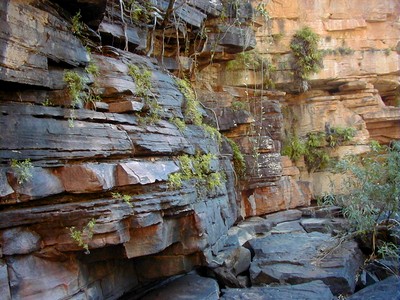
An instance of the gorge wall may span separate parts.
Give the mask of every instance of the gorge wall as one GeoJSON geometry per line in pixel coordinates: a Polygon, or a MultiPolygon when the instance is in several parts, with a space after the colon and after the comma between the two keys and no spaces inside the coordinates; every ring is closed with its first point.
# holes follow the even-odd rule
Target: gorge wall
{"type": "Polygon", "coordinates": [[[321,195],[329,189],[330,170],[317,170],[310,172],[302,159],[294,163],[280,154],[284,137],[295,128],[298,136],[325,130],[326,124],[356,128],[355,139],[329,153],[334,157],[368,151],[372,138],[384,143],[400,138],[400,109],[395,106],[399,96],[399,1],[370,2],[366,5],[360,1],[254,1],[176,1],[172,10],[169,1],[89,1],[7,0],[0,3],[0,213],[0,286],[5,299],[116,299],[129,290],[147,288],[160,279],[211,264],[217,253],[235,237],[228,231],[238,220],[296,207],[309,205],[313,195],[321,195]],[[300,94],[293,78],[289,43],[294,33],[307,24],[322,37],[320,48],[326,50],[323,70],[310,79],[311,89],[300,94]],[[238,145],[243,156],[243,164],[238,158],[238,151],[228,138],[238,145]],[[250,53],[251,63],[240,59],[243,53],[250,53]],[[29,158],[32,166],[24,169],[22,162],[29,158]],[[194,85],[194,92],[189,87],[183,76],[194,85]]]}

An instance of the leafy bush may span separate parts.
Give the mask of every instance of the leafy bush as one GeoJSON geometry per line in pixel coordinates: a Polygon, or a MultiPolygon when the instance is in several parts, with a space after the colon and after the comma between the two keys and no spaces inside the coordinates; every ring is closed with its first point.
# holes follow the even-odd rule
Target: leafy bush
{"type": "Polygon", "coordinates": [[[180,79],[176,79],[177,84],[180,90],[184,96],[186,100],[186,105],[184,113],[186,119],[190,122],[198,126],[202,126],[203,122],[202,115],[200,111],[200,104],[196,98],[196,96],[190,84],[187,80],[180,79]]]}
{"type": "Polygon", "coordinates": [[[383,230],[390,231],[392,227],[400,225],[398,220],[394,218],[398,214],[400,201],[400,141],[396,141],[389,147],[384,146],[378,147],[374,145],[373,150],[366,155],[359,157],[351,156],[338,162],[337,171],[343,174],[342,180],[339,184],[342,193],[336,196],[336,204],[342,206],[344,216],[349,220],[351,233],[361,237],[366,237],[372,235],[370,248],[372,249],[372,253],[371,257],[375,256],[375,251],[382,256],[391,255],[399,250],[397,246],[389,241],[377,242],[378,233],[383,230]]]}
{"type": "Polygon", "coordinates": [[[356,131],[354,128],[350,127],[332,127],[327,135],[326,139],[330,147],[334,147],[342,145],[346,142],[350,141],[355,135],[356,131]]]}
{"type": "Polygon", "coordinates": [[[71,21],[72,25],[71,30],[74,35],[78,37],[82,37],[84,28],[84,25],[81,20],[81,12],[79,11],[72,17],[71,21]]]}
{"type": "Polygon", "coordinates": [[[362,232],[373,231],[383,217],[387,219],[394,215],[399,209],[400,189],[400,142],[394,142],[391,147],[384,147],[379,150],[372,151],[367,155],[360,157],[351,156],[340,161],[337,166],[337,171],[345,175],[341,186],[344,193],[338,196],[339,201],[344,207],[344,214],[350,221],[355,231],[362,232]]]}
{"type": "Polygon", "coordinates": [[[323,52],[318,49],[318,44],[320,39],[319,35],[313,32],[311,28],[305,27],[295,33],[291,41],[290,46],[294,56],[294,71],[296,78],[302,82],[302,86],[300,86],[300,90],[305,91],[308,89],[307,81],[309,76],[310,75],[317,72],[321,69],[322,65],[323,57],[323,52]]]}
{"type": "Polygon", "coordinates": [[[289,135],[285,141],[284,141],[281,154],[289,157],[292,161],[297,161],[304,155],[306,151],[306,147],[303,141],[302,142],[296,134],[294,135],[289,135]]]}
{"type": "Polygon", "coordinates": [[[83,76],[82,76],[75,71],[66,71],[64,74],[63,80],[67,85],[69,93],[72,98],[72,105],[74,106],[78,105],[82,100],[84,103],[88,96],[86,92],[85,93],[86,82],[83,76]]]}

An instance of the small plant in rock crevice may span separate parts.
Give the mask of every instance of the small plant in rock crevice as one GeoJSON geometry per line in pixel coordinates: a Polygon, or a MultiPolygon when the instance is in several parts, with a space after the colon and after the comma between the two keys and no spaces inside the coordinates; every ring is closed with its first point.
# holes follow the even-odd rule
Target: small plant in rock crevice
{"type": "Polygon", "coordinates": [[[17,179],[18,184],[22,184],[32,179],[33,175],[33,166],[29,158],[21,161],[16,160],[12,159],[14,160],[11,160],[11,167],[17,179]]]}
{"type": "Polygon", "coordinates": [[[140,119],[141,122],[147,124],[154,124],[160,120],[160,114],[162,109],[160,104],[158,103],[157,98],[151,91],[152,87],[151,76],[152,78],[152,73],[149,69],[130,64],[128,67],[129,71],[128,72],[130,76],[134,79],[136,88],[136,95],[144,99],[145,109],[149,110],[148,111],[146,116],[140,119]]]}
{"type": "Polygon", "coordinates": [[[241,111],[239,110],[249,111],[249,104],[245,102],[241,101],[236,101],[232,102],[231,108],[235,111],[241,111]]]}
{"type": "Polygon", "coordinates": [[[122,194],[118,192],[113,192],[112,195],[113,199],[122,199],[129,207],[133,208],[133,204],[131,202],[131,198],[133,197],[127,194],[122,194]]]}
{"type": "Polygon", "coordinates": [[[232,149],[233,153],[233,157],[234,169],[238,177],[240,178],[244,177],[244,176],[246,172],[246,165],[244,157],[237,143],[231,139],[227,138],[229,139],[227,139],[232,149]]]}
{"type": "Polygon", "coordinates": [[[70,113],[69,122],[69,127],[74,127],[75,112],[75,108],[81,105],[87,104],[91,104],[95,107],[95,103],[101,100],[100,96],[96,94],[95,87],[87,85],[89,80],[87,77],[89,73],[91,76],[95,77],[99,76],[99,69],[93,60],[91,56],[90,50],[87,48],[88,53],[90,58],[88,66],[85,68],[86,74],[82,74],[76,71],[70,70],[64,72],[63,79],[64,83],[66,83],[69,94],[72,100],[71,103],[72,109],[70,113]]]}
{"type": "Polygon", "coordinates": [[[210,125],[203,122],[203,117],[201,111],[201,103],[196,99],[196,95],[193,89],[188,81],[183,79],[176,79],[176,82],[180,91],[184,95],[185,99],[184,116],[184,120],[187,122],[203,128],[205,132],[207,132],[210,136],[210,137],[218,142],[220,145],[222,141],[222,136],[218,129],[210,125]]]}
{"type": "Polygon", "coordinates": [[[95,224],[96,224],[96,220],[95,219],[91,219],[84,227],[82,230],[76,229],[75,225],[69,228],[70,233],[70,237],[77,243],[79,247],[81,247],[85,250],[85,254],[89,254],[90,253],[88,243],[93,237],[95,224]]]}
{"type": "Polygon", "coordinates": [[[171,118],[170,121],[172,123],[177,127],[180,132],[184,132],[184,131],[186,127],[186,123],[181,119],[177,117],[173,117],[175,118],[171,118]]]}
{"type": "Polygon", "coordinates": [[[170,189],[180,189],[185,181],[195,180],[196,190],[199,196],[204,195],[204,186],[207,191],[212,191],[221,186],[224,180],[224,175],[220,172],[213,171],[211,167],[211,161],[216,158],[212,153],[206,154],[202,154],[198,153],[193,156],[185,155],[179,156],[178,159],[180,167],[180,171],[175,173],[170,174],[168,180],[168,185],[170,189]]]}
{"type": "Polygon", "coordinates": [[[84,26],[81,20],[81,12],[79,11],[72,17],[71,22],[72,24],[71,29],[71,30],[74,35],[78,37],[82,37],[84,28],[84,26]]]}
{"type": "Polygon", "coordinates": [[[187,80],[181,79],[176,79],[176,83],[177,83],[179,89],[184,96],[186,101],[185,106],[184,115],[186,120],[191,123],[198,126],[202,126],[203,124],[203,119],[200,108],[200,104],[198,100],[197,101],[196,96],[190,84],[187,80]]]}

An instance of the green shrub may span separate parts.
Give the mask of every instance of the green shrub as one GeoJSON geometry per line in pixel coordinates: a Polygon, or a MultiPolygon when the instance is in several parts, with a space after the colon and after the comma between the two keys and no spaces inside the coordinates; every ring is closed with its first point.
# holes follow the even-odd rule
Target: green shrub
{"type": "Polygon", "coordinates": [[[171,123],[172,123],[177,127],[180,132],[184,132],[185,128],[186,128],[186,124],[185,123],[182,119],[175,117],[170,119],[171,123]]]}
{"type": "Polygon", "coordinates": [[[125,0],[124,1],[127,10],[130,15],[130,19],[135,23],[140,25],[141,24],[150,22],[152,17],[151,14],[154,9],[151,5],[151,1],[125,0]]]}
{"type": "Polygon", "coordinates": [[[69,93],[72,99],[72,105],[74,106],[78,105],[81,101],[85,102],[88,96],[86,92],[85,93],[86,82],[85,78],[79,74],[75,71],[66,71],[64,74],[63,81],[68,84],[67,85],[69,93]]]}
{"type": "MultiPolygon", "coordinates": [[[[290,48],[293,54],[294,58],[294,72],[296,77],[302,82],[306,82],[311,74],[318,72],[322,66],[323,56],[323,52],[318,49],[318,44],[320,39],[319,35],[313,32],[311,28],[305,27],[295,33],[292,39],[290,44],[290,48]]],[[[301,90],[306,90],[307,88],[301,86],[301,90]]]]}
{"type": "Polygon", "coordinates": [[[351,140],[355,136],[356,130],[350,127],[347,128],[337,127],[330,128],[328,133],[324,132],[316,132],[308,133],[306,137],[301,140],[297,135],[290,135],[284,141],[281,154],[288,156],[291,160],[296,161],[300,159],[303,156],[309,172],[310,172],[327,168],[331,163],[330,150],[327,146],[334,148],[342,145],[346,142],[351,140]]]}
{"type": "MultiPolygon", "coordinates": [[[[343,207],[343,214],[349,220],[351,227],[351,231],[358,235],[372,234],[373,235],[371,248],[375,251],[376,246],[375,243],[377,233],[379,229],[385,226],[390,226],[392,217],[398,212],[400,201],[400,141],[396,141],[389,147],[377,147],[367,154],[362,156],[350,156],[340,161],[337,166],[337,172],[344,175],[342,177],[342,182],[338,183],[342,192],[340,195],[336,195],[337,203],[343,207]]],[[[382,255],[393,250],[388,243],[386,249],[383,244],[380,251],[382,255]]]]}
{"type": "Polygon", "coordinates": [[[74,35],[78,37],[82,37],[84,28],[83,22],[82,24],[81,19],[81,13],[79,10],[72,18],[71,20],[72,24],[71,30],[74,35]]]}
{"type": "Polygon", "coordinates": [[[351,156],[341,160],[338,164],[336,169],[339,173],[346,174],[342,183],[344,193],[340,197],[340,201],[344,208],[344,214],[350,220],[354,230],[359,232],[372,231],[384,213],[389,213],[390,216],[399,210],[400,188],[400,142],[395,142],[392,147],[383,147],[382,150],[372,151],[368,154],[361,157],[351,156]]]}
{"type": "Polygon", "coordinates": [[[235,101],[233,102],[232,103],[231,108],[235,111],[246,110],[244,111],[249,111],[248,103],[241,101],[235,101]]]}
{"type": "Polygon", "coordinates": [[[350,141],[355,136],[356,132],[357,131],[353,128],[349,127],[332,127],[329,133],[326,138],[327,141],[330,147],[334,147],[342,145],[346,142],[350,141]]]}
{"type": "Polygon", "coordinates": [[[306,147],[305,143],[301,141],[297,135],[296,134],[294,135],[290,135],[284,140],[283,144],[282,151],[281,150],[282,155],[288,156],[291,160],[296,161],[297,161],[304,155],[306,151],[306,147]]]}
{"type": "Polygon", "coordinates": [[[13,159],[12,161],[11,159],[11,167],[17,179],[18,183],[18,184],[22,184],[32,179],[33,173],[32,175],[33,170],[33,166],[29,158],[22,161],[18,161],[13,159]]]}

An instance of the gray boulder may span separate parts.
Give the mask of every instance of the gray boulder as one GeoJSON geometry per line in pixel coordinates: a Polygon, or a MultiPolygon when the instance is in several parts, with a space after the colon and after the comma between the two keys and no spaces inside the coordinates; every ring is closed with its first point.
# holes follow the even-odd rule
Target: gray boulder
{"type": "Polygon", "coordinates": [[[227,300],[269,300],[267,299],[276,300],[284,300],[293,299],[300,300],[304,299],[311,300],[332,300],[334,298],[328,286],[321,281],[312,281],[312,282],[295,285],[286,285],[266,287],[255,287],[244,289],[228,289],[222,290],[223,294],[220,299],[227,300]]]}
{"type": "Polygon", "coordinates": [[[391,276],[381,281],[367,287],[359,291],[353,295],[346,299],[351,300],[366,300],[364,299],[372,300],[376,299],[377,300],[385,299],[396,300],[400,300],[400,279],[396,276],[391,276]]]}
{"type": "Polygon", "coordinates": [[[199,299],[210,300],[215,300],[219,299],[219,288],[217,282],[213,279],[200,276],[196,274],[188,274],[177,279],[156,290],[153,291],[141,298],[141,299],[146,300],[162,300],[166,299],[183,300],[191,300],[191,299],[195,300],[199,299]]]}
{"type": "Polygon", "coordinates": [[[283,234],[272,235],[264,238],[251,240],[249,244],[255,255],[252,263],[250,267],[250,277],[253,285],[260,285],[274,283],[281,283],[298,284],[317,280],[321,280],[330,287],[333,294],[349,294],[354,291],[356,274],[363,261],[363,256],[355,241],[345,241],[338,245],[337,241],[329,235],[316,232],[311,233],[283,234]]]}

